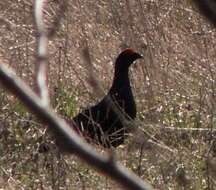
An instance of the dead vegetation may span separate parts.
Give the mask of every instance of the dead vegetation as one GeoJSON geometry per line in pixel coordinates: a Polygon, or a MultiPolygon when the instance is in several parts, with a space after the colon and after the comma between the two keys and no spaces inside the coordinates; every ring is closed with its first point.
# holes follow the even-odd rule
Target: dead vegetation
{"type": "MultiPolygon", "coordinates": [[[[215,132],[215,80],[216,66],[215,45],[216,39],[214,27],[205,20],[189,0],[180,2],[174,1],[130,1],[102,0],[98,1],[90,0],[70,0],[68,7],[55,38],[49,42],[49,86],[52,104],[63,117],[73,117],[80,109],[98,100],[94,96],[87,80],[87,73],[81,54],[84,47],[84,43],[88,42],[91,56],[94,64],[95,73],[105,91],[109,88],[113,73],[113,61],[122,48],[130,46],[144,53],[144,61],[135,67],[131,73],[132,81],[139,112],[137,122],[139,129],[134,132],[126,144],[116,150],[117,157],[122,163],[151,184],[157,189],[214,189],[216,181],[215,174],[215,157],[216,153],[215,132]]],[[[47,131],[34,116],[27,112],[21,103],[13,95],[7,94],[1,87],[0,92],[0,154],[0,183],[3,189],[119,189],[120,187],[109,179],[100,175],[81,162],[74,156],[64,156],[59,153],[47,131]],[[46,153],[39,153],[45,148],[50,150],[46,153]]],[[[35,88],[33,83],[35,67],[35,60],[36,34],[33,26],[32,3],[25,0],[8,1],[2,0],[0,4],[0,52],[1,58],[7,61],[28,84],[35,88]]],[[[52,26],[53,19],[59,9],[59,1],[48,1],[45,12],[47,27],[52,26]]]]}

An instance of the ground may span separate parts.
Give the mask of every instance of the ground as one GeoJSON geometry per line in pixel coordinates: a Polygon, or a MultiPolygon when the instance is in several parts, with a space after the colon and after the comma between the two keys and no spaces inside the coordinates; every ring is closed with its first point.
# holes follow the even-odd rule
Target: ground
{"type": "MultiPolygon", "coordinates": [[[[131,47],[144,55],[144,59],[132,67],[130,71],[130,76],[137,105],[138,115],[134,125],[134,130],[127,142],[115,150],[118,161],[127,167],[149,183],[156,189],[215,189],[216,177],[216,144],[215,139],[216,103],[215,93],[216,70],[215,57],[216,30],[200,14],[190,0],[180,1],[172,0],[168,1],[120,0],[69,0],[68,5],[56,34],[49,42],[49,88],[52,99],[52,104],[57,113],[66,118],[71,118],[86,106],[95,104],[101,97],[96,96],[88,80],[88,72],[82,54],[84,48],[88,45],[90,52],[96,78],[106,93],[110,87],[113,76],[113,62],[122,49],[126,47],[131,47]]],[[[11,94],[0,88],[0,188],[6,189],[121,189],[121,187],[113,181],[97,172],[74,156],[60,154],[45,126],[39,121],[11,94]],[[42,151],[48,147],[49,151],[45,153],[42,151]]],[[[32,13],[33,6],[31,1],[23,0],[0,0],[0,51],[1,65],[3,60],[16,70],[17,74],[23,78],[34,89],[36,35],[32,13]]],[[[48,28],[52,26],[53,17],[58,13],[60,1],[47,1],[47,5],[44,11],[48,28]]],[[[94,147],[103,154],[106,150],[99,147],[94,147]]]]}

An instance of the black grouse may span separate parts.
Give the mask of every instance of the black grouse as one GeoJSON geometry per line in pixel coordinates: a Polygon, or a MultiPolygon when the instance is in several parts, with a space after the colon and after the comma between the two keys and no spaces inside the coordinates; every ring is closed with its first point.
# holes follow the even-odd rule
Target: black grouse
{"type": "Polygon", "coordinates": [[[116,147],[123,143],[125,138],[130,130],[125,125],[124,121],[132,120],[136,118],[136,106],[132,92],[130,84],[129,75],[129,68],[132,63],[136,60],[143,57],[138,53],[133,50],[128,48],[121,52],[117,58],[115,64],[115,70],[113,82],[111,87],[108,93],[100,102],[93,106],[86,109],[73,118],[74,123],[77,131],[85,137],[88,141],[92,141],[103,146],[107,148],[116,147]],[[122,119],[121,120],[123,114],[124,122],[122,119]],[[117,112],[115,108],[117,108],[117,112]]]}

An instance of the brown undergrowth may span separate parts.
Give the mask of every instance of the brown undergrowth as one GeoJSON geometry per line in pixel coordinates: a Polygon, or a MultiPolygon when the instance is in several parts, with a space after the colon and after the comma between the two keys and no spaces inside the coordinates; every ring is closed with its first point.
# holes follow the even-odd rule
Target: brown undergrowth
{"type": "MultiPolygon", "coordinates": [[[[105,92],[109,89],[113,75],[113,62],[123,47],[131,47],[144,54],[144,60],[131,69],[132,84],[138,108],[138,115],[134,132],[125,144],[116,150],[117,159],[157,189],[214,189],[216,181],[215,173],[216,169],[215,116],[215,83],[216,63],[215,44],[216,40],[215,29],[200,16],[197,10],[189,0],[180,2],[174,1],[151,1],[79,0],[71,0],[56,36],[49,43],[49,86],[53,107],[64,117],[72,117],[84,107],[95,103],[100,98],[93,96],[92,89],[88,84],[86,68],[81,53],[87,40],[97,78],[100,82],[105,92]]],[[[44,126],[17,101],[15,97],[6,93],[1,87],[0,92],[0,186],[4,189],[121,189],[118,185],[109,179],[100,175],[73,156],[61,155],[56,148],[52,139],[44,126]]],[[[35,54],[35,33],[32,16],[32,3],[26,0],[21,1],[0,1],[0,52],[3,57],[17,72],[24,80],[34,88],[35,54]]],[[[45,12],[47,25],[52,24],[52,19],[58,9],[58,1],[48,1],[45,12]]],[[[106,151],[96,147],[102,153],[106,151]]]]}

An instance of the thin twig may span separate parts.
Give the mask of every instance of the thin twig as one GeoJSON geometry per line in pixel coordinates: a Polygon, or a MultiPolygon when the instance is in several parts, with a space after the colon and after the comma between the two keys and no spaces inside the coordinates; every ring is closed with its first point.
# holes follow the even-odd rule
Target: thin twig
{"type": "Polygon", "coordinates": [[[3,25],[5,25],[8,30],[11,30],[15,28],[16,26],[16,25],[6,18],[5,18],[1,16],[0,17],[0,26],[3,25]]]}
{"type": "Polygon", "coordinates": [[[204,132],[216,132],[216,129],[208,128],[189,128],[191,127],[187,128],[175,127],[170,127],[158,126],[160,127],[156,126],[158,128],[162,130],[173,131],[189,131],[204,132]]]}
{"type": "Polygon", "coordinates": [[[39,95],[41,98],[44,105],[49,105],[49,94],[47,86],[47,68],[48,44],[48,35],[46,31],[44,22],[43,21],[43,12],[44,0],[35,0],[34,8],[34,12],[35,24],[38,35],[37,44],[36,63],[36,67],[37,71],[36,74],[37,74],[36,78],[37,88],[39,95]]]}

